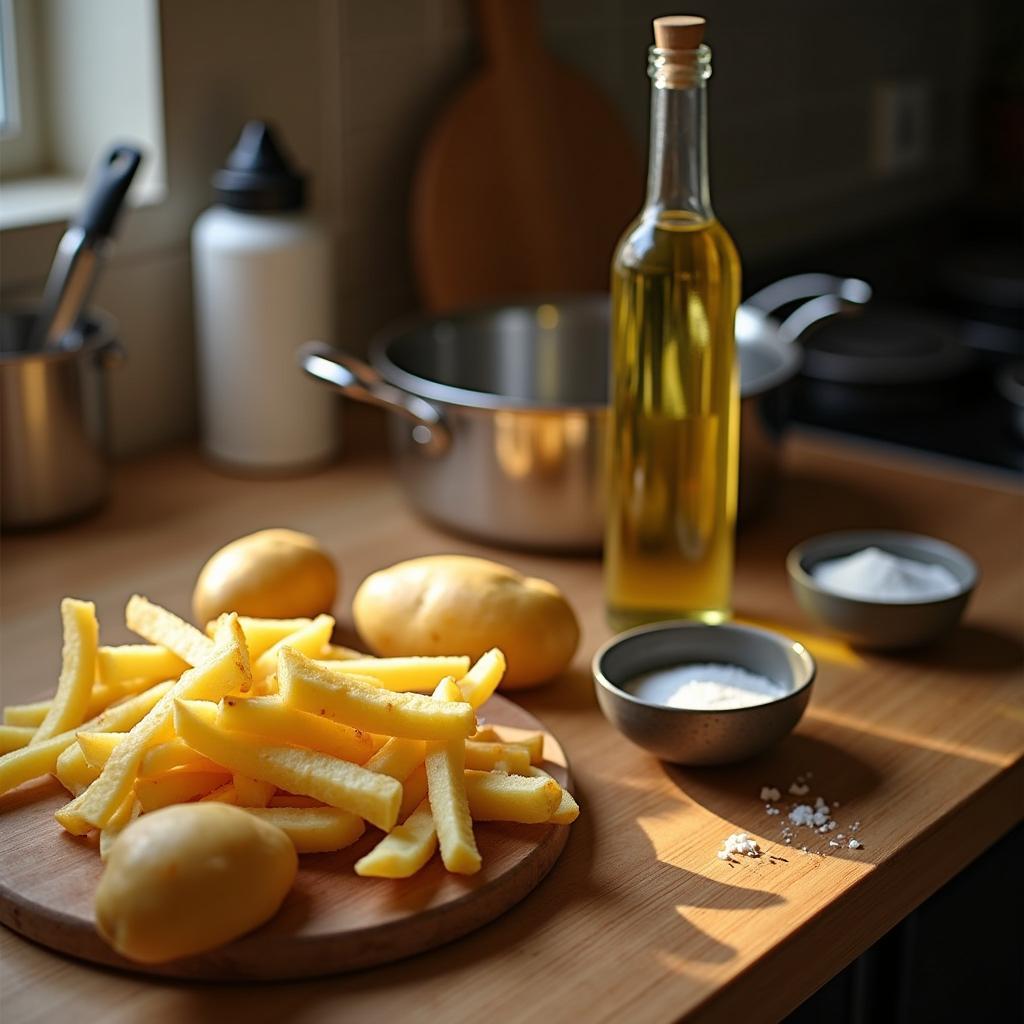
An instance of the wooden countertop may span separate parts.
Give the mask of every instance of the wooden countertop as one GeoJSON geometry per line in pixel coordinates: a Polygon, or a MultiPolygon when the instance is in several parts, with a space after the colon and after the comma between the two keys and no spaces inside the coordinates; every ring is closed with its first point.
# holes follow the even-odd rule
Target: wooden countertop
{"type": "Polygon", "coordinates": [[[319,981],[248,987],[171,983],[104,971],[56,956],[5,931],[0,934],[0,996],[5,1020],[23,1022],[77,1016],[109,1022],[244,1019],[248,1022],[299,1020],[601,1021],[721,1020],[734,1011],[751,1020],[773,1020],[793,1008],[1019,820],[1023,769],[1024,497],[1007,485],[930,469],[923,464],[797,438],[788,452],[788,475],[773,515],[742,533],[735,600],[740,617],[777,626],[804,641],[819,660],[819,677],[809,711],[797,731],[768,755],[735,768],[692,770],[663,766],[608,727],[596,707],[588,669],[591,654],[606,637],[598,561],[493,552],[433,530],[407,511],[390,468],[377,458],[348,459],[325,473],[292,481],[237,481],[214,473],[185,450],[126,465],[118,474],[114,499],[100,515],[65,530],[3,538],[0,675],[4,703],[37,696],[53,687],[59,666],[59,597],[68,594],[96,600],[105,642],[126,642],[123,603],[136,590],[185,614],[195,573],[211,551],[236,535],[277,524],[321,536],[343,566],[344,588],[338,611],[344,625],[355,586],[371,570],[400,559],[443,550],[486,553],[556,581],[569,593],[581,617],[584,639],[567,678],[521,699],[562,740],[572,764],[583,811],[559,863],[535,893],[497,922],[451,945],[394,966],[319,981]],[[938,535],[968,550],[981,565],[982,581],[962,627],[941,644],[916,655],[866,656],[815,634],[789,594],[782,558],[795,541],[831,529],[870,526],[902,528],[938,535]],[[813,772],[811,795],[838,801],[839,832],[858,819],[863,850],[825,847],[824,857],[780,845],[780,817],[768,817],[758,797],[762,784],[785,786],[803,772],[813,772]],[[773,857],[726,864],[714,856],[724,838],[738,829],[752,833],[773,857]]]}

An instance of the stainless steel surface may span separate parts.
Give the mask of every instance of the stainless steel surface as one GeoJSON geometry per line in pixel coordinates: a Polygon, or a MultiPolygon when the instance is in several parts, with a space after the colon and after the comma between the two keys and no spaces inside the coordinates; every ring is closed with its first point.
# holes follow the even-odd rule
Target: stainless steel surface
{"type": "Polygon", "coordinates": [[[102,158],[91,179],[83,206],[62,237],[49,273],[32,331],[29,347],[34,350],[58,351],[65,345],[87,304],[100,268],[103,248],[112,231],[125,197],[142,159],[139,149],[117,144],[102,158]]]}
{"type": "Polygon", "coordinates": [[[86,232],[80,226],[72,225],[66,230],[59,243],[46,284],[39,314],[36,319],[35,333],[32,348],[59,349],[65,337],[74,325],[85,306],[94,283],[98,266],[98,251],[90,245],[86,232]]]}
{"type": "Polygon", "coordinates": [[[786,563],[792,590],[800,606],[811,619],[854,644],[871,649],[898,649],[919,646],[948,635],[963,614],[978,579],[978,571],[972,559],[960,549],[934,538],[906,532],[874,530],[841,532],[823,535],[803,542],[789,553],[786,563]],[[860,600],[836,594],[817,583],[812,574],[815,565],[826,560],[844,557],[871,546],[895,555],[946,567],[960,583],[960,591],[950,598],[912,603],[890,603],[860,600]]]}
{"type": "MultiPolygon", "coordinates": [[[[597,550],[603,539],[603,450],[608,387],[609,304],[604,294],[476,310],[399,325],[372,343],[369,367],[321,343],[303,345],[298,356],[306,372],[353,398],[390,409],[390,441],[409,500],[425,515],[455,530],[494,543],[543,550],[597,550]]],[[[736,318],[741,384],[740,518],[753,514],[769,494],[777,472],[779,447],[788,417],[788,386],[799,370],[801,353],[776,321],[761,308],[744,303],[736,318]]],[[[770,301],[794,302],[808,297],[809,280],[854,295],[871,294],[866,284],[820,275],[801,275],[789,291],[783,281],[774,286],[770,301]]]]}
{"type": "Polygon", "coordinates": [[[424,454],[434,458],[443,454],[450,444],[451,436],[438,410],[425,400],[387,383],[374,368],[354,357],[337,351],[323,342],[313,341],[301,346],[298,352],[300,363],[314,379],[328,383],[341,393],[351,398],[389,410],[411,425],[411,438],[424,454]]]}
{"type": "Polygon", "coordinates": [[[106,444],[106,370],[121,355],[108,320],[91,316],[78,323],[76,347],[54,352],[32,351],[29,347],[34,318],[33,312],[0,312],[0,523],[5,529],[53,524],[86,512],[101,501],[107,489],[106,444]]]}
{"type": "Polygon", "coordinates": [[[790,732],[801,718],[809,700],[816,672],[814,659],[802,645],[772,631],[732,624],[712,626],[691,622],[670,622],[640,627],[613,638],[596,653],[592,665],[596,695],[602,712],[628,739],[666,761],[691,765],[718,765],[745,759],[771,746],[790,732]],[[791,692],[776,701],[751,707],[709,711],[676,708],[642,701],[624,689],[637,675],[658,669],[693,663],[723,663],[736,665],[787,686],[791,692]]]}

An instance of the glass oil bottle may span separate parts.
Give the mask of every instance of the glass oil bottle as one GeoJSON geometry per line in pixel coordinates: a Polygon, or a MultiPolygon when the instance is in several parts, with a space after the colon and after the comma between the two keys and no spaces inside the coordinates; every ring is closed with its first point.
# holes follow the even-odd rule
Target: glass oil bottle
{"type": "Polygon", "coordinates": [[[650,51],[649,72],[652,82],[650,161],[646,204],[620,240],[612,266],[611,386],[605,574],[606,607],[610,624],[617,630],[669,617],[718,622],[730,615],[738,464],[739,396],[734,324],[740,289],[740,268],[735,246],[711,209],[707,163],[706,82],[711,74],[709,48],[702,44],[704,19],[682,16],[655,19],[655,46],[650,51]]]}

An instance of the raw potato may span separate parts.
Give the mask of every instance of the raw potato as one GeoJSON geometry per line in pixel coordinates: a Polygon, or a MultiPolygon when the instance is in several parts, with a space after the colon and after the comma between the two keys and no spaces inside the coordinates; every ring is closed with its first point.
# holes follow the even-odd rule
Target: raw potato
{"type": "Polygon", "coordinates": [[[237,807],[211,802],[177,805],[146,814],[129,824],[120,834],[111,851],[96,894],[96,919],[100,932],[119,954],[142,963],[160,963],[214,948],[257,927],[274,915],[294,882],[298,860],[294,844],[282,830],[237,807]]]}
{"type": "Polygon", "coordinates": [[[312,617],[322,612],[329,612],[334,602],[337,588],[337,573],[333,562],[312,536],[287,529],[268,529],[234,540],[214,554],[201,571],[193,596],[193,606],[196,620],[204,624],[224,612],[236,611],[241,615],[259,618],[279,618],[312,617]]]}
{"type": "Polygon", "coordinates": [[[368,576],[355,595],[353,609],[356,628],[377,655],[386,657],[465,654],[476,659],[495,646],[507,656],[507,671],[501,685],[503,689],[525,688],[545,682],[561,673],[571,661],[579,641],[579,628],[573,609],[558,589],[544,580],[525,577],[507,566],[470,556],[428,556],[403,562],[368,576]]]}

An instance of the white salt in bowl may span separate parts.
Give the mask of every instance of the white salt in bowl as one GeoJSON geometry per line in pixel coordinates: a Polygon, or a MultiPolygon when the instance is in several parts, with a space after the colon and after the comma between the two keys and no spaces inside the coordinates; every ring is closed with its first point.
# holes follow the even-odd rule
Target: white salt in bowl
{"type": "Polygon", "coordinates": [[[709,625],[683,620],[638,627],[613,638],[596,653],[592,665],[597,701],[607,720],[632,741],[665,761],[689,765],[719,765],[746,759],[773,745],[790,732],[799,721],[809,701],[816,670],[812,656],[801,644],[773,631],[735,624],[709,625]],[[671,706],[643,699],[630,690],[636,679],[656,670],[710,663],[737,667],[776,683],[782,691],[778,697],[755,705],[704,710],[671,706]]]}
{"type": "Polygon", "coordinates": [[[852,644],[869,649],[901,649],[921,646],[947,635],[961,618],[978,580],[978,570],[972,559],[961,550],[945,542],[925,535],[896,531],[871,530],[830,533],[805,541],[790,551],[786,563],[792,591],[804,612],[813,620],[852,644]],[[871,546],[893,555],[946,569],[957,582],[957,589],[950,595],[934,599],[887,601],[856,598],[829,589],[814,576],[815,567],[822,563],[851,555],[871,546]]]}

